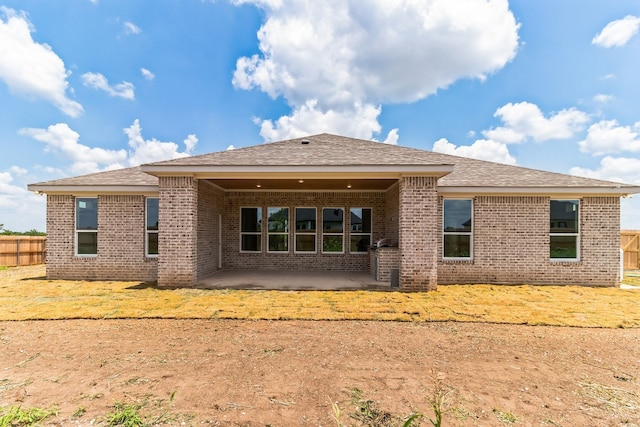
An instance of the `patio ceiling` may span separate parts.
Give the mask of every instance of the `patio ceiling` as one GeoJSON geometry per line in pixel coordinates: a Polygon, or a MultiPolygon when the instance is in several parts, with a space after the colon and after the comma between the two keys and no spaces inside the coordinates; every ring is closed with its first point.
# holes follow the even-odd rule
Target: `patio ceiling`
{"type": "Polygon", "coordinates": [[[338,190],[365,191],[385,191],[398,181],[395,179],[259,179],[209,179],[208,181],[225,190],[229,191],[250,190],[254,191],[259,190],[280,190],[313,191],[329,190],[334,191],[338,190]]]}

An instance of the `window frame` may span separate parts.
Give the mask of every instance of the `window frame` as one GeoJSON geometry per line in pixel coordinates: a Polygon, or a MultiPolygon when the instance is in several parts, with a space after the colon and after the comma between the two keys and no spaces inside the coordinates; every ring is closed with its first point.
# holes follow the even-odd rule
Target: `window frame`
{"type": "Polygon", "coordinates": [[[145,200],[145,257],[152,258],[157,258],[160,252],[153,254],[149,252],[149,239],[150,235],[155,234],[159,244],[159,197],[146,197],[145,200]],[[148,224],[149,216],[149,200],[158,200],[158,224],[155,230],[149,228],[149,222],[148,224]]]}
{"type": "Polygon", "coordinates": [[[318,252],[317,248],[318,238],[317,240],[318,228],[318,211],[317,207],[307,206],[301,206],[297,207],[294,207],[293,211],[294,217],[294,254],[315,254],[318,252]],[[312,233],[304,230],[299,231],[297,227],[297,213],[299,209],[313,209],[315,216],[315,228],[312,233]],[[297,235],[309,235],[313,236],[314,240],[314,247],[313,251],[302,251],[298,250],[297,239],[297,235]]]}
{"type": "Polygon", "coordinates": [[[581,199],[549,199],[549,250],[549,260],[552,262],[580,262],[581,258],[581,253],[580,249],[581,243],[581,209],[581,199]],[[551,205],[553,201],[558,202],[575,202],[578,209],[576,221],[576,232],[571,233],[555,232],[551,231],[551,205]],[[576,253],[575,258],[555,258],[551,257],[551,238],[554,237],[575,237],[576,253]]]}
{"type": "Polygon", "coordinates": [[[269,206],[266,208],[267,224],[267,243],[266,247],[267,253],[284,254],[288,254],[290,251],[290,215],[291,215],[289,206],[269,206]],[[279,211],[285,209],[287,210],[287,215],[285,227],[287,231],[276,231],[272,232],[269,228],[270,209],[276,209],[279,211]],[[286,236],[286,250],[270,250],[270,236],[277,236],[282,235],[286,236]]]}
{"type": "Polygon", "coordinates": [[[239,238],[239,253],[263,253],[263,239],[262,235],[264,224],[264,209],[260,206],[240,206],[239,225],[239,231],[240,229],[239,238]],[[259,231],[255,232],[254,231],[248,232],[243,231],[242,227],[243,225],[243,213],[242,215],[244,209],[255,209],[259,211],[259,231]],[[258,237],[259,250],[243,250],[243,235],[257,235],[258,237]]]}
{"type": "Polygon", "coordinates": [[[98,197],[94,196],[95,197],[75,197],[74,202],[74,233],[75,237],[74,248],[74,256],[79,257],[94,258],[98,256],[98,212],[99,208],[98,197]],[[78,228],[78,224],[79,202],[83,200],[89,200],[87,199],[95,200],[95,204],[96,208],[95,212],[96,218],[96,229],[82,229],[78,228]],[[79,253],[79,234],[95,234],[96,248],[95,253],[83,254],[79,253]]]}
{"type": "MultiPolygon", "coordinates": [[[[369,244],[367,248],[372,245],[373,216],[373,209],[370,207],[349,207],[348,211],[349,219],[349,236],[348,240],[349,244],[349,253],[361,255],[362,254],[367,254],[369,250],[365,249],[364,251],[351,251],[351,236],[369,236],[369,244]],[[352,216],[351,211],[354,209],[360,209],[364,212],[365,210],[369,210],[370,212],[369,214],[370,228],[369,232],[354,232],[352,229],[352,225],[351,220],[352,216]]],[[[364,214],[362,215],[364,218],[364,214]]]]}
{"type": "Polygon", "coordinates": [[[471,261],[474,257],[474,225],[475,221],[474,216],[474,198],[454,197],[447,197],[442,199],[442,259],[446,261],[471,261]],[[470,202],[471,226],[469,231],[446,231],[445,223],[446,215],[445,203],[447,200],[468,201],[470,202]],[[469,257],[450,257],[446,256],[446,236],[452,236],[450,235],[465,236],[469,236],[469,257]]]}
{"type": "Polygon", "coordinates": [[[345,214],[348,210],[343,207],[323,207],[321,211],[322,215],[321,230],[321,250],[323,254],[345,254],[345,220],[346,222],[345,214]],[[330,232],[325,232],[324,219],[324,210],[335,210],[337,209],[342,210],[342,233],[330,232]],[[341,236],[342,250],[340,251],[325,251],[324,244],[324,240],[325,236],[329,237],[334,236],[341,236]]]}

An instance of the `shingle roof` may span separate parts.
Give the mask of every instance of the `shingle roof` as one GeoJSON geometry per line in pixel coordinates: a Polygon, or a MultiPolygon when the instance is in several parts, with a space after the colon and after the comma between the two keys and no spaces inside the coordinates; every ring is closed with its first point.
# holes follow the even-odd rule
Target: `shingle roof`
{"type": "MultiPolygon", "coordinates": [[[[152,173],[167,167],[188,171],[190,167],[199,167],[268,166],[344,166],[381,165],[402,167],[415,165],[426,166],[453,165],[453,172],[439,179],[439,187],[545,188],[587,188],[618,189],[621,194],[640,192],[640,188],[635,186],[490,162],[422,150],[327,134],[321,134],[301,138],[256,145],[247,147],[143,165],[144,169],[152,173]]],[[[93,186],[118,185],[122,186],[157,185],[157,178],[142,171],[140,167],[136,167],[39,183],[32,186],[93,186]]]]}
{"type": "Polygon", "coordinates": [[[32,184],[31,186],[126,186],[158,186],[158,178],[150,175],[142,171],[140,166],[135,167],[99,172],[91,174],[66,178],[32,184]]]}

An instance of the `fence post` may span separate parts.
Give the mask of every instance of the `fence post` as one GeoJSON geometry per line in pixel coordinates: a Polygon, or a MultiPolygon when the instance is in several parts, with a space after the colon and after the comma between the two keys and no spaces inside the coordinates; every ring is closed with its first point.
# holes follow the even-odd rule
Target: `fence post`
{"type": "Polygon", "coordinates": [[[16,267],[19,267],[20,265],[20,238],[17,238],[16,241],[16,267]]]}

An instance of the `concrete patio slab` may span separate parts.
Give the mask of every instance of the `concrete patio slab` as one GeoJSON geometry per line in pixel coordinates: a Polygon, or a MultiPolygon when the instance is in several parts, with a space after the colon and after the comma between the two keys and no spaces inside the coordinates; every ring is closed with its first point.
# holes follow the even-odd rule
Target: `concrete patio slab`
{"type": "Polygon", "coordinates": [[[259,290],[397,290],[397,288],[391,288],[389,282],[379,282],[373,279],[369,272],[331,271],[279,271],[257,270],[222,270],[199,281],[197,287],[203,289],[236,289],[259,290]]]}

